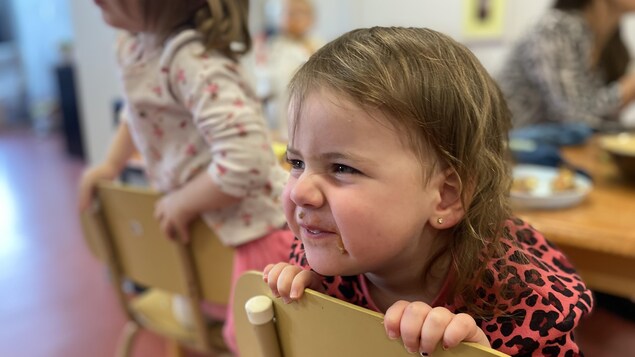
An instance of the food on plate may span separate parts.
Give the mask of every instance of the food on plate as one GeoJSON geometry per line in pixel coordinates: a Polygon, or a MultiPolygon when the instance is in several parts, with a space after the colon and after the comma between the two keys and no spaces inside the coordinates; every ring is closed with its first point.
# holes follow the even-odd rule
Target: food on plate
{"type": "Polygon", "coordinates": [[[575,174],[571,169],[565,168],[560,168],[555,178],[551,181],[551,185],[552,191],[556,193],[561,192],[568,191],[576,189],[575,174]]]}
{"type": "Polygon", "coordinates": [[[530,193],[537,187],[538,183],[538,179],[534,176],[525,176],[521,177],[515,177],[512,184],[511,191],[519,193],[530,193]]]}

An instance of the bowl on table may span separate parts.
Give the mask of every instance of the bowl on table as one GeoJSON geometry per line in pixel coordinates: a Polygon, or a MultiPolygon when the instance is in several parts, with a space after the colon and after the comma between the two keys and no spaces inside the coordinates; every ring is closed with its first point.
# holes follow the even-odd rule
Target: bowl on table
{"type": "Polygon", "coordinates": [[[600,141],[600,145],[602,149],[608,152],[624,177],[628,178],[630,181],[635,182],[635,133],[621,133],[617,134],[603,136],[600,141]]]}

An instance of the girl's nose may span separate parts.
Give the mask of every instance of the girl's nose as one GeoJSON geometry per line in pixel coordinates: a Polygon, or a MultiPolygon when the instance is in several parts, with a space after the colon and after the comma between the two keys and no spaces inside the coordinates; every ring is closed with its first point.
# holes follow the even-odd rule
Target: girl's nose
{"type": "Polygon", "coordinates": [[[295,204],[300,207],[319,207],[323,204],[324,198],[319,183],[319,176],[313,175],[301,174],[293,184],[290,193],[290,197],[295,204]]]}

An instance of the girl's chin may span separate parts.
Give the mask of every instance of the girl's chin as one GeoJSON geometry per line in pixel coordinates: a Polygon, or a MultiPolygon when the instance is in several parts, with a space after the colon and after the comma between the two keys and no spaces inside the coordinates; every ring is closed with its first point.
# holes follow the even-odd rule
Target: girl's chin
{"type": "Polygon", "coordinates": [[[347,276],[358,275],[358,273],[346,265],[338,261],[343,258],[339,252],[334,252],[330,255],[318,254],[313,255],[307,251],[306,254],[307,261],[312,270],[323,276],[347,276]]]}

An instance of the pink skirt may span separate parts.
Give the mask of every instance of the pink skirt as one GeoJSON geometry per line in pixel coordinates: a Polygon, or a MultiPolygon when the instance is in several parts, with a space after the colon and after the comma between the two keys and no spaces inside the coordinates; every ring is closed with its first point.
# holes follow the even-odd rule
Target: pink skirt
{"type": "MultiPolygon", "coordinates": [[[[236,247],[235,252],[232,276],[232,284],[236,283],[238,279],[245,271],[252,270],[262,271],[266,265],[281,262],[288,262],[291,251],[291,245],[295,235],[287,228],[283,229],[275,230],[263,237],[236,247]]],[[[207,303],[204,303],[203,310],[208,317],[217,320],[225,320],[223,331],[223,335],[225,342],[235,356],[239,355],[236,342],[233,313],[231,313],[233,307],[234,291],[232,287],[228,306],[224,306],[207,303]]]]}

